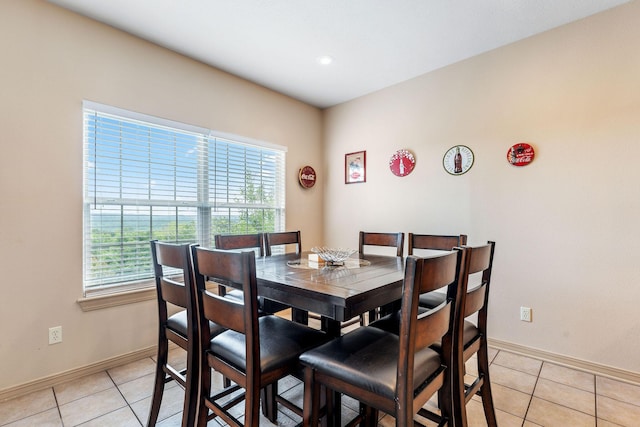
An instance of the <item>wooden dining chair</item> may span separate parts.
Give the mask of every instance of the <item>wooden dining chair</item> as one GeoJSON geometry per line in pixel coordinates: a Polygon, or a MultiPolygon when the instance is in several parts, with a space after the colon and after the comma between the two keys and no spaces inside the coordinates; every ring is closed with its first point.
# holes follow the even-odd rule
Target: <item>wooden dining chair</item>
{"type": "Polygon", "coordinates": [[[359,231],[359,250],[360,254],[365,254],[365,246],[373,246],[396,247],[396,256],[401,257],[403,256],[404,242],[404,232],[392,233],[368,232],[359,231]]]}
{"type": "Polygon", "coordinates": [[[305,368],[304,412],[303,421],[305,427],[316,426],[320,417],[319,408],[321,386],[339,393],[347,394],[361,403],[360,421],[362,426],[375,426],[377,422],[378,409],[395,417],[397,426],[413,426],[415,413],[443,426],[451,426],[453,421],[453,408],[451,387],[452,370],[449,365],[452,357],[455,321],[459,309],[462,280],[462,266],[467,252],[461,249],[453,252],[430,258],[408,257],[406,261],[400,315],[400,333],[396,334],[370,326],[359,328],[301,355],[300,360],[305,368]],[[418,301],[419,294],[446,287],[448,297],[445,304],[427,313],[420,313],[418,301]],[[437,392],[441,413],[439,414],[422,407],[437,392]],[[436,342],[442,342],[442,352],[437,352],[429,347],[436,342]]]}
{"type": "Polygon", "coordinates": [[[265,250],[266,256],[272,256],[272,249],[274,246],[278,246],[295,245],[295,254],[302,254],[301,238],[301,234],[299,230],[295,231],[279,232],[270,232],[264,234],[265,250]]]}
{"type": "Polygon", "coordinates": [[[467,244],[467,235],[462,234],[458,235],[440,235],[422,234],[408,233],[408,255],[416,255],[415,250],[419,249],[426,250],[432,250],[449,251],[456,247],[459,247],[467,244]]]}
{"type": "Polygon", "coordinates": [[[490,383],[487,335],[487,325],[489,294],[495,247],[495,242],[489,241],[485,246],[465,247],[468,251],[465,269],[467,273],[463,278],[463,287],[468,290],[461,296],[461,309],[456,340],[453,351],[454,362],[453,385],[453,400],[455,413],[458,414],[456,427],[468,427],[466,405],[475,394],[481,397],[485,416],[488,427],[496,427],[497,423],[490,383]],[[465,383],[465,374],[470,375],[465,368],[466,363],[476,353],[477,373],[470,385],[465,383]],[[480,275],[479,283],[469,283],[470,279],[480,275]],[[470,317],[477,313],[477,319],[474,323],[470,317]]]}
{"type": "MultiPolygon", "coordinates": [[[[274,246],[285,246],[285,252],[287,249],[286,247],[294,246],[296,255],[301,255],[302,251],[301,238],[301,233],[298,229],[297,231],[273,232],[264,233],[265,252],[266,256],[272,256],[272,250],[274,246]]],[[[303,324],[308,324],[309,312],[292,307],[291,308],[291,319],[296,322],[303,324]]],[[[265,300],[263,305],[267,305],[266,310],[273,313],[289,308],[287,305],[273,301],[265,300]]],[[[319,315],[315,317],[319,319],[319,315]]]]}
{"type": "MultiPolygon", "coordinates": [[[[265,256],[266,252],[265,246],[264,233],[256,233],[252,234],[244,234],[226,235],[218,234],[214,236],[214,244],[217,249],[226,250],[233,250],[250,249],[255,251],[257,256],[265,256]]],[[[259,304],[261,312],[268,313],[275,313],[289,308],[288,306],[277,302],[259,297],[259,304]]],[[[237,289],[233,289],[227,290],[224,285],[218,285],[218,294],[241,301],[243,298],[241,291],[237,289]]]]}
{"type": "MultiPolygon", "coordinates": [[[[402,232],[395,233],[379,232],[367,232],[359,231],[359,253],[361,258],[365,253],[365,246],[371,246],[396,247],[396,256],[402,257],[404,252],[404,233],[402,232]]],[[[379,308],[374,310],[369,311],[369,322],[373,321],[379,317],[379,308]]],[[[365,319],[364,315],[360,315],[360,324],[365,325],[365,319]]]]}
{"type": "MultiPolygon", "coordinates": [[[[194,425],[198,403],[197,392],[199,360],[197,328],[198,324],[195,303],[195,287],[193,283],[189,245],[179,245],[151,241],[151,253],[157,294],[158,314],[158,344],[155,379],[150,411],[147,425],[151,427],[156,425],[165,385],[169,381],[174,380],[185,389],[185,395],[182,416],[182,427],[194,425]],[[168,358],[170,341],[186,351],[186,369],[180,369],[170,364],[168,358]],[[174,314],[169,314],[169,303],[183,309],[174,314]]],[[[212,323],[206,324],[208,333],[213,336],[223,331],[222,327],[212,323]]]]}
{"type": "Polygon", "coordinates": [[[201,351],[199,408],[196,426],[205,427],[208,419],[219,417],[222,422],[234,426],[243,425],[229,410],[244,400],[244,425],[256,427],[259,423],[260,392],[262,389],[263,410],[270,421],[275,422],[277,417],[277,403],[283,404],[289,409],[301,414],[301,409],[277,395],[277,380],[291,374],[301,375],[301,368],[298,361],[299,354],[327,341],[328,337],[324,332],[272,315],[258,316],[257,284],[254,252],[230,252],[192,247],[192,259],[195,279],[199,324],[204,325],[210,321],[229,329],[213,338],[208,333],[200,333],[199,340],[201,351]],[[223,297],[206,290],[206,280],[211,280],[242,291],[243,302],[223,297]],[[211,368],[231,380],[234,384],[211,394],[211,368]],[[226,399],[231,393],[244,388],[244,394],[226,399]]]}
{"type": "MultiPolygon", "coordinates": [[[[467,244],[467,235],[440,235],[420,234],[408,233],[408,255],[418,255],[427,253],[431,251],[451,251],[453,248],[462,246],[467,244]]],[[[420,305],[423,307],[432,308],[437,306],[443,302],[446,294],[438,292],[432,292],[420,296],[420,305]]]]}
{"type": "Polygon", "coordinates": [[[265,256],[264,237],[264,233],[256,233],[252,234],[234,234],[232,235],[216,234],[214,238],[215,249],[227,250],[248,249],[254,249],[257,256],[265,256]]]}

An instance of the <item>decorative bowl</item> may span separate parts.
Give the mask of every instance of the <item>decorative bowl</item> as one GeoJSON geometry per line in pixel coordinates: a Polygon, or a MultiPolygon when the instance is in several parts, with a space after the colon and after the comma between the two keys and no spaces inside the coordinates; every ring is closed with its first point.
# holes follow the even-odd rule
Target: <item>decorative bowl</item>
{"type": "Polygon", "coordinates": [[[344,261],[357,251],[353,249],[334,248],[318,247],[314,247],[310,250],[316,254],[324,261],[329,265],[340,265],[344,264],[344,261]]]}

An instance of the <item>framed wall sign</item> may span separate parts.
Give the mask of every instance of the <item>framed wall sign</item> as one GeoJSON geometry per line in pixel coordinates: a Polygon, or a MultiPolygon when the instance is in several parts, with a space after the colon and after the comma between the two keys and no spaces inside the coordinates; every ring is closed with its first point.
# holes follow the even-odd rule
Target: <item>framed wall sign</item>
{"type": "Polygon", "coordinates": [[[461,175],[465,173],[473,166],[474,160],[474,155],[472,151],[469,147],[462,145],[458,145],[450,148],[445,154],[443,158],[443,167],[449,174],[456,175],[461,175]]]}
{"type": "Polygon", "coordinates": [[[349,153],[345,155],[345,184],[357,183],[361,183],[366,182],[366,151],[360,151],[358,152],[349,153]]]}

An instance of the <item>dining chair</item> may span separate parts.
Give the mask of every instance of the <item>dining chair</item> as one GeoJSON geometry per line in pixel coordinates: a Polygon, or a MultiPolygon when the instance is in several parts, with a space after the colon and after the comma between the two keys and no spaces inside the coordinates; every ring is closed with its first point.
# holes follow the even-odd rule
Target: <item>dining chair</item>
{"type": "MultiPolygon", "coordinates": [[[[467,235],[442,235],[420,234],[408,233],[408,255],[418,255],[427,253],[427,251],[451,251],[453,248],[462,246],[467,244],[467,235]]],[[[431,308],[435,307],[442,303],[445,298],[445,294],[440,292],[432,292],[420,296],[420,305],[424,307],[431,308]]]]}
{"type": "Polygon", "coordinates": [[[208,420],[218,417],[224,422],[232,426],[243,426],[241,422],[229,410],[244,400],[244,425],[255,427],[259,425],[259,410],[260,394],[262,389],[263,412],[270,421],[275,422],[277,418],[277,402],[301,415],[303,411],[277,394],[278,380],[290,374],[301,376],[301,367],[297,359],[301,353],[327,341],[325,333],[274,315],[258,315],[257,285],[254,252],[232,252],[192,247],[192,258],[195,281],[199,324],[204,325],[210,321],[229,329],[213,337],[200,328],[199,341],[201,352],[197,427],[204,427],[208,420]],[[242,290],[243,301],[222,297],[206,289],[206,279],[242,290]],[[233,384],[211,394],[211,369],[232,380],[233,384]],[[229,400],[224,399],[240,389],[245,389],[240,396],[231,396],[229,400]]]}
{"type": "Polygon", "coordinates": [[[450,364],[452,357],[455,320],[459,310],[462,281],[462,267],[467,251],[460,249],[437,257],[423,258],[409,256],[406,261],[400,315],[400,333],[396,334],[371,326],[359,328],[301,355],[300,360],[305,369],[304,409],[303,422],[305,427],[316,426],[320,415],[319,408],[321,386],[338,393],[346,394],[360,402],[361,410],[358,416],[362,426],[377,426],[377,412],[380,410],[395,417],[397,426],[413,426],[415,413],[443,426],[451,426],[453,421],[453,408],[451,386],[452,371],[450,364]],[[427,313],[420,313],[418,301],[419,294],[446,287],[448,297],[446,303],[427,313]],[[422,407],[437,392],[440,414],[422,407]],[[442,351],[438,352],[430,348],[431,344],[442,341],[442,351]]]}
{"type": "Polygon", "coordinates": [[[404,242],[404,232],[392,233],[368,232],[359,231],[359,250],[360,254],[365,254],[365,246],[375,246],[396,247],[396,256],[401,257],[403,256],[404,242]]]}
{"type": "Polygon", "coordinates": [[[442,235],[422,234],[408,233],[408,255],[414,255],[415,249],[430,250],[449,251],[456,247],[459,247],[467,244],[467,235],[462,234],[458,235],[442,235]]]}
{"type": "MultiPolygon", "coordinates": [[[[182,427],[192,426],[195,421],[197,405],[197,370],[199,366],[199,360],[197,328],[198,324],[195,303],[195,288],[193,282],[189,245],[179,245],[154,241],[150,242],[157,295],[158,315],[158,346],[156,364],[155,381],[147,426],[151,427],[156,425],[166,382],[174,380],[184,388],[185,394],[182,416],[182,427]],[[186,369],[181,369],[168,363],[169,343],[170,341],[186,351],[186,369]],[[176,313],[169,315],[169,303],[182,309],[176,313]]],[[[210,335],[214,336],[224,330],[216,324],[205,324],[210,335]]]]}
{"type": "Polygon", "coordinates": [[[264,233],[265,251],[266,256],[272,256],[272,248],[275,246],[291,245],[295,245],[295,254],[301,254],[302,250],[301,241],[301,234],[299,230],[295,231],[277,232],[272,232],[264,233]]]}
{"type": "MultiPolygon", "coordinates": [[[[301,255],[302,251],[301,238],[301,233],[298,229],[297,231],[273,232],[264,233],[265,252],[266,256],[272,256],[272,248],[275,246],[285,246],[285,251],[287,250],[287,246],[295,245],[295,254],[301,255]]],[[[291,319],[299,323],[308,324],[309,312],[292,307],[291,308],[291,319]]],[[[267,300],[263,303],[271,307],[267,307],[267,311],[274,312],[281,311],[290,307],[274,301],[267,300]]],[[[313,316],[315,317],[320,318],[319,316],[313,316]]]]}
{"type": "MultiPolygon", "coordinates": [[[[244,234],[226,235],[218,234],[214,236],[214,244],[217,249],[226,250],[231,250],[250,249],[256,252],[257,256],[265,256],[266,252],[265,245],[265,238],[264,233],[255,233],[253,234],[244,234]]],[[[275,313],[289,308],[288,306],[277,302],[259,297],[259,303],[261,312],[268,313],[275,313]]],[[[241,301],[243,298],[241,291],[237,289],[232,289],[228,290],[224,285],[218,285],[218,294],[241,301]]]]}
{"type": "Polygon", "coordinates": [[[455,366],[453,372],[453,396],[454,410],[457,415],[456,427],[468,427],[466,405],[475,394],[481,397],[485,416],[488,427],[496,427],[497,423],[491,390],[487,336],[487,325],[489,294],[495,247],[495,242],[489,241],[486,245],[470,247],[465,247],[468,251],[465,269],[467,273],[463,278],[466,291],[461,298],[460,319],[453,352],[455,366]],[[477,357],[477,373],[470,384],[465,384],[465,372],[468,378],[472,373],[465,369],[466,364],[475,353],[477,357]],[[473,323],[470,317],[477,313],[477,320],[473,323]],[[479,283],[469,283],[479,275],[479,283]]]}
{"type": "MultiPolygon", "coordinates": [[[[260,256],[265,256],[264,239],[263,233],[255,233],[253,234],[238,234],[228,235],[218,234],[214,235],[214,244],[216,249],[227,250],[252,249],[260,256]]],[[[218,287],[218,291],[221,296],[225,296],[227,292],[226,286],[220,285],[218,287]]],[[[230,294],[230,297],[234,297],[241,300],[242,296],[237,292],[230,294]]]]}
{"type": "MultiPolygon", "coordinates": [[[[460,309],[456,323],[456,330],[451,365],[453,369],[453,384],[452,388],[454,409],[456,416],[455,427],[467,427],[466,403],[476,394],[481,397],[486,420],[488,427],[496,427],[496,418],[490,382],[487,336],[487,322],[489,291],[495,246],[495,242],[490,241],[485,245],[473,247],[466,246],[462,247],[467,251],[462,270],[462,293],[460,297],[460,309]],[[470,385],[465,383],[465,373],[469,379],[470,374],[466,369],[466,363],[477,353],[477,374],[470,385]],[[477,322],[472,322],[470,317],[477,313],[477,322]],[[479,283],[470,283],[470,279],[478,279],[479,274],[479,283]]],[[[376,327],[388,332],[399,334],[399,328],[398,313],[392,313],[372,323],[371,327],[376,327]]],[[[444,344],[436,343],[431,347],[444,354],[444,344]]],[[[431,308],[420,306],[420,311],[428,313],[439,308],[431,308]]]]}
{"type": "MultiPolygon", "coordinates": [[[[359,253],[362,258],[365,252],[365,246],[373,246],[396,247],[396,256],[402,257],[404,252],[404,233],[402,232],[395,233],[379,232],[367,232],[359,231],[359,253]]],[[[379,317],[379,309],[376,309],[369,311],[369,322],[373,321],[379,317]]],[[[365,319],[364,315],[360,315],[360,324],[365,325],[365,319]]]]}

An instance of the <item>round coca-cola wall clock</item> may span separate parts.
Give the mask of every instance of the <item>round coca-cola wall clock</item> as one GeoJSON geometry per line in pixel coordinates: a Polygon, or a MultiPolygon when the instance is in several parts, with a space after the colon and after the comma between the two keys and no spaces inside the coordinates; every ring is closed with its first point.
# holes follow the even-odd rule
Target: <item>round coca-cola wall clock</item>
{"type": "Polygon", "coordinates": [[[392,173],[397,176],[402,177],[407,175],[411,173],[415,166],[415,158],[413,154],[409,151],[405,149],[401,149],[392,155],[389,161],[389,166],[392,173]]]}
{"type": "Polygon", "coordinates": [[[514,145],[507,151],[507,159],[511,165],[518,166],[525,166],[529,164],[533,161],[535,154],[534,149],[531,145],[527,143],[522,142],[514,145]]]}
{"type": "Polygon", "coordinates": [[[461,175],[465,173],[473,166],[474,160],[474,155],[472,151],[469,147],[462,145],[456,145],[458,146],[451,147],[445,154],[443,158],[443,167],[449,174],[456,175],[461,175]]]}
{"type": "Polygon", "coordinates": [[[305,188],[310,188],[314,186],[316,181],[316,174],[314,169],[310,166],[303,166],[299,171],[299,177],[298,175],[300,185],[305,188]]]}

